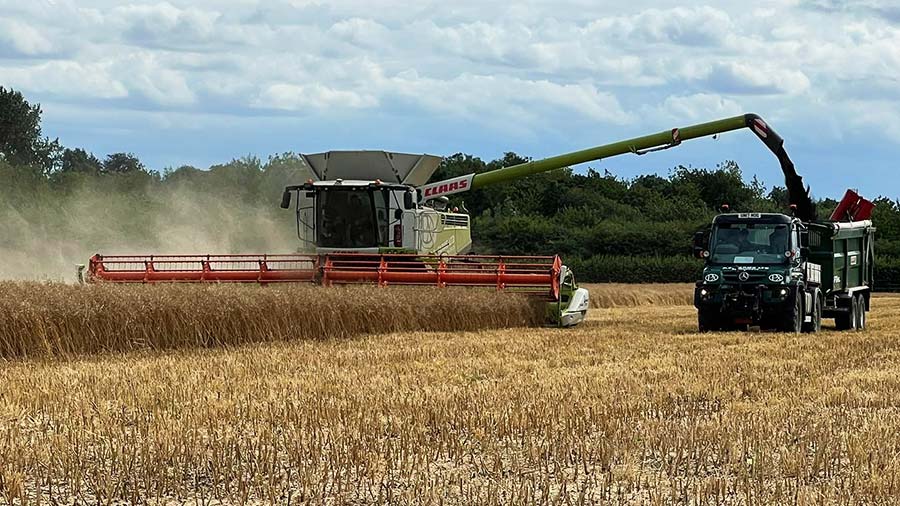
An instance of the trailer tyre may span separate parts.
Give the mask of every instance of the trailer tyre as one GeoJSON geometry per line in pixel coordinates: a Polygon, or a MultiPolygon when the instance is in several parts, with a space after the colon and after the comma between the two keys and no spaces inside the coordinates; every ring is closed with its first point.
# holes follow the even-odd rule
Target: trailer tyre
{"type": "Polygon", "coordinates": [[[803,324],[803,331],[809,333],[815,333],[821,331],[821,325],[823,309],[823,301],[818,291],[813,294],[814,302],[811,317],[811,322],[803,324]]]}
{"type": "Polygon", "coordinates": [[[849,312],[845,314],[838,314],[835,318],[835,325],[837,330],[841,331],[845,331],[851,329],[852,325],[854,319],[849,312]]]}
{"type": "Polygon", "coordinates": [[[856,316],[856,330],[864,330],[866,327],[866,305],[865,300],[862,294],[856,297],[856,307],[857,311],[856,316]]]}
{"type": "Polygon", "coordinates": [[[856,315],[857,307],[856,297],[852,297],[849,303],[848,311],[840,313],[835,316],[836,329],[842,331],[848,330],[856,328],[857,314],[856,315]]]}

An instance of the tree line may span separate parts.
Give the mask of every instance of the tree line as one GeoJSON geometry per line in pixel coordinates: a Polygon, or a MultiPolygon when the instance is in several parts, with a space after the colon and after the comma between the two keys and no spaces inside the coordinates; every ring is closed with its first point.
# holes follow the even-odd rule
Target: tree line
{"type": "MultiPolygon", "coordinates": [[[[277,208],[283,186],[303,181],[310,176],[298,154],[284,153],[264,160],[249,156],[204,169],[188,166],[151,170],[131,153],[111,153],[101,157],[78,147],[66,147],[42,134],[40,105],[29,103],[19,92],[0,87],[0,175],[5,183],[0,190],[0,254],[18,259],[18,272],[58,277],[74,262],[106,247],[133,252],[197,252],[203,246],[212,252],[263,251],[288,251],[298,248],[293,214],[277,208]]],[[[727,160],[713,168],[673,167],[666,176],[648,175],[628,179],[590,169],[583,173],[565,169],[536,175],[515,182],[478,189],[454,197],[454,205],[465,208],[472,215],[475,252],[530,255],[560,254],[583,281],[658,282],[695,280],[701,265],[689,256],[692,233],[708,225],[721,205],[727,202],[733,211],[786,212],[787,192],[782,186],[767,188],[754,177],[748,179],[736,162],[727,160]]],[[[879,196],[873,220],[878,228],[877,253],[884,286],[900,285],[900,202],[879,196]]],[[[528,161],[513,152],[488,162],[469,154],[459,153],[446,157],[432,180],[485,171],[528,161]]],[[[829,198],[817,201],[820,216],[828,216],[837,202],[829,198]]],[[[0,275],[23,277],[7,268],[0,275]]]]}

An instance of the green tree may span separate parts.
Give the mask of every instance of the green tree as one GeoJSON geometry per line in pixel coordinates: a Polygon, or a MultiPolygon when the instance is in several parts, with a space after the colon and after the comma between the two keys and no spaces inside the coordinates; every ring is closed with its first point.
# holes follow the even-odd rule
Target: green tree
{"type": "Polygon", "coordinates": [[[95,175],[99,174],[104,171],[104,163],[92,154],[80,148],[74,149],[65,149],[62,154],[59,172],[64,173],[81,173],[95,175]]]}
{"type": "Polygon", "coordinates": [[[27,167],[46,175],[54,170],[60,151],[58,140],[50,140],[42,136],[41,125],[41,116],[42,112],[39,104],[30,104],[20,92],[0,87],[0,159],[4,159],[13,165],[27,167]]]}
{"type": "Polygon", "coordinates": [[[109,174],[147,173],[147,169],[139,159],[131,153],[120,153],[109,154],[102,164],[102,172],[109,174]]]}
{"type": "Polygon", "coordinates": [[[726,161],[715,170],[703,169],[698,169],[681,166],[674,169],[671,180],[676,190],[686,193],[695,192],[710,209],[718,209],[721,205],[726,204],[736,211],[747,211],[754,210],[755,201],[761,197],[759,188],[744,183],[740,167],[734,161],[726,161]]]}

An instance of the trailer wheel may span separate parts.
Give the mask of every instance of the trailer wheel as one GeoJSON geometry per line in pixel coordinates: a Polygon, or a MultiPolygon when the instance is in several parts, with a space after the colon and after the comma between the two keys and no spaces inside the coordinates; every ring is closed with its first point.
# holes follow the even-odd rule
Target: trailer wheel
{"type": "Polygon", "coordinates": [[[842,313],[835,316],[835,325],[837,330],[842,331],[849,330],[851,327],[853,318],[849,313],[845,314],[842,313]]]}
{"type": "Polygon", "coordinates": [[[815,333],[821,331],[821,325],[823,309],[823,302],[818,292],[814,292],[814,299],[813,312],[811,316],[811,323],[803,323],[803,331],[809,333],[815,333]]]}
{"type": "Polygon", "coordinates": [[[849,304],[848,311],[846,312],[842,312],[835,316],[836,329],[842,331],[853,329],[855,329],[857,317],[856,312],[857,311],[856,307],[857,305],[855,297],[851,297],[849,304]]]}
{"type": "Polygon", "coordinates": [[[856,325],[856,330],[864,330],[866,327],[866,306],[864,298],[862,294],[855,298],[857,301],[856,306],[857,310],[856,325]]]}
{"type": "Polygon", "coordinates": [[[792,308],[784,315],[784,319],[780,329],[786,332],[799,334],[803,328],[804,316],[803,299],[804,299],[802,291],[798,289],[795,298],[795,302],[792,308]]]}

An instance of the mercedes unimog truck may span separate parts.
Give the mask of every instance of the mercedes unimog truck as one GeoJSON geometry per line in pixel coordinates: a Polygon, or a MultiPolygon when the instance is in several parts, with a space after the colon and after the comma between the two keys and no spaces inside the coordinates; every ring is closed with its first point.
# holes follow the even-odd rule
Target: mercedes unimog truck
{"type": "Polygon", "coordinates": [[[813,201],[783,147],[783,141],[770,127],[755,132],[776,155],[784,172],[790,205],[790,214],[762,213],[730,213],[725,205],[724,213],[715,217],[709,230],[698,232],[694,238],[694,254],[705,262],[701,280],[697,281],[694,297],[700,331],[737,330],[751,326],[797,333],[820,331],[823,318],[834,318],[838,330],[865,329],[873,284],[874,250],[874,228],[870,219],[874,205],[850,189],[828,220],[818,220],[813,201]]]}

